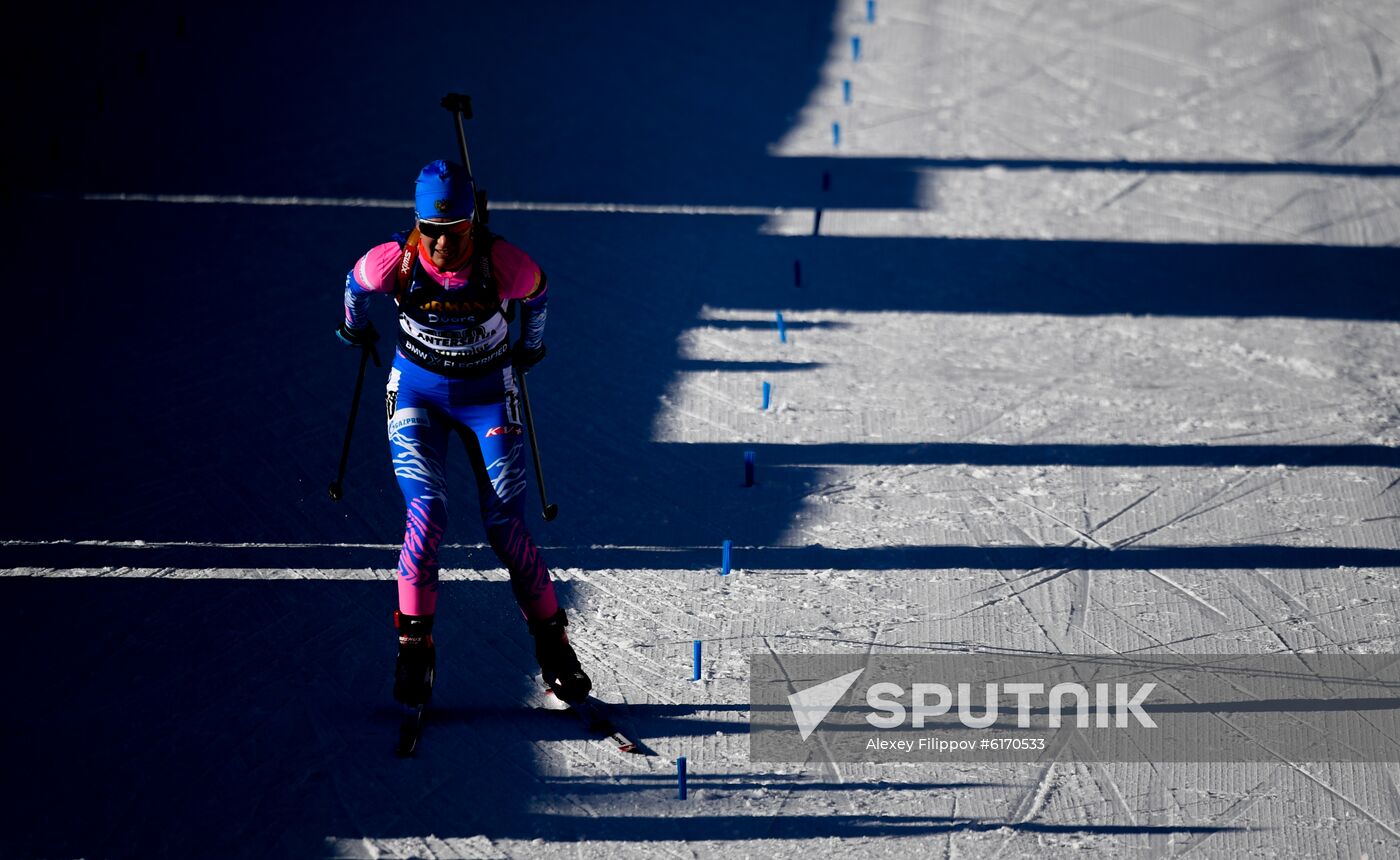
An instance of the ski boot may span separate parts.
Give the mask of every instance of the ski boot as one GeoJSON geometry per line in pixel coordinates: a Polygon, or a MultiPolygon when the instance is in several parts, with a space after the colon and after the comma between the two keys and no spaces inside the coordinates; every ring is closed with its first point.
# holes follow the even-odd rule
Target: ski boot
{"type": "Polygon", "coordinates": [[[431,634],[433,615],[414,616],[395,611],[395,622],[399,644],[395,670],[394,699],[411,707],[425,705],[430,698],[435,672],[435,648],[431,634]]]}
{"type": "Polygon", "coordinates": [[[571,705],[585,701],[593,685],[582,669],[565,631],[567,620],[564,610],[560,609],[555,615],[547,619],[528,621],[529,629],[535,640],[536,659],[541,668],[543,680],[558,699],[571,705]]]}

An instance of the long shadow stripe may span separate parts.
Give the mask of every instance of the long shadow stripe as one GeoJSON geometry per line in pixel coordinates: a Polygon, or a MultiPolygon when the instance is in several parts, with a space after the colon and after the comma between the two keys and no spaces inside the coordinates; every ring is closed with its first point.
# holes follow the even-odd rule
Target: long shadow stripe
{"type": "MultiPolygon", "coordinates": [[[[1373,547],[1298,547],[1271,545],[1133,547],[1115,550],[1097,547],[979,546],[952,545],[840,548],[813,546],[734,547],[734,567],[736,571],[878,570],[1031,570],[1040,568],[1114,571],[1183,569],[1194,570],[1400,568],[1400,549],[1373,547]]],[[[182,570],[230,570],[236,578],[263,577],[255,571],[365,569],[392,570],[397,551],[362,547],[316,546],[154,546],[62,544],[14,544],[0,548],[0,568],[72,569],[93,568],[158,568],[182,570]]],[[[719,570],[719,547],[611,547],[545,546],[554,567],[592,569],[719,570]]],[[[499,564],[487,549],[444,551],[443,569],[495,570],[499,564]]],[[[0,576],[0,582],[30,575],[11,572],[0,576]]],[[[162,575],[181,581],[168,570],[162,575]]]]}

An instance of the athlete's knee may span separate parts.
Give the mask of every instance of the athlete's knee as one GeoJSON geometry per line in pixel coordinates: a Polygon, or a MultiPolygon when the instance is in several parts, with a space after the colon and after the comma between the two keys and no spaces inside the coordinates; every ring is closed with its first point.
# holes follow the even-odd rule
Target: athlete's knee
{"type": "Polygon", "coordinates": [[[524,511],[524,498],[522,493],[505,499],[491,492],[483,492],[479,500],[482,522],[488,533],[494,530],[527,530],[524,511]]]}
{"type": "Polygon", "coordinates": [[[502,562],[512,569],[516,569],[530,566],[538,556],[538,552],[523,516],[518,511],[512,512],[501,510],[490,511],[483,509],[483,522],[489,543],[502,562]]]}
{"type": "Polygon", "coordinates": [[[510,517],[498,516],[485,518],[487,535],[491,546],[501,562],[508,570],[518,598],[532,599],[551,587],[548,568],[522,517],[510,517]]]}
{"type": "Polygon", "coordinates": [[[423,496],[410,499],[407,507],[405,536],[407,545],[411,540],[416,546],[435,551],[445,531],[447,522],[447,508],[444,500],[434,496],[423,496]]]}

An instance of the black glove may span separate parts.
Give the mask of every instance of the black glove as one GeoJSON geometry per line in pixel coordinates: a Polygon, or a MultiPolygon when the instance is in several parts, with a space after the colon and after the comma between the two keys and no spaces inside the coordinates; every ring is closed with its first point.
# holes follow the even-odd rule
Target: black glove
{"type": "Polygon", "coordinates": [[[372,322],[361,328],[355,329],[342,322],[334,334],[344,345],[356,348],[370,348],[379,340],[379,336],[372,322]]]}
{"type": "Polygon", "coordinates": [[[516,371],[523,374],[532,368],[545,358],[547,350],[543,343],[534,348],[528,347],[524,341],[519,341],[513,346],[511,359],[516,371]]]}

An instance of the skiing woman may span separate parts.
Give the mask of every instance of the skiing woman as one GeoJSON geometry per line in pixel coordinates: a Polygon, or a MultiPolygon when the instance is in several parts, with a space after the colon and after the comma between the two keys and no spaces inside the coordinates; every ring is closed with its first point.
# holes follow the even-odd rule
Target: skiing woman
{"type": "Polygon", "coordinates": [[[415,182],[415,229],[369,250],[348,273],[344,295],[344,320],[336,335],[347,345],[369,349],[377,338],[367,311],[371,294],[392,295],[399,309],[397,347],[387,386],[388,436],[396,478],[407,507],[406,527],[397,569],[398,611],[394,614],[399,643],[393,696],[408,706],[427,703],[436,663],[432,631],[439,578],[437,553],[447,525],[446,456],[452,431],[462,438],[476,478],[482,518],[490,545],[509,572],[513,595],[534,638],[536,655],[545,682],[564,702],[581,702],[592,687],[565,635],[566,615],[557,603],[551,576],[523,521],[526,475],[515,372],[525,372],[545,356],[546,281],[543,272],[527,254],[475,222],[475,192],[467,172],[458,164],[438,159],[424,167],[415,182]],[[511,300],[520,300],[522,337],[512,350],[505,310],[511,300]]]}

